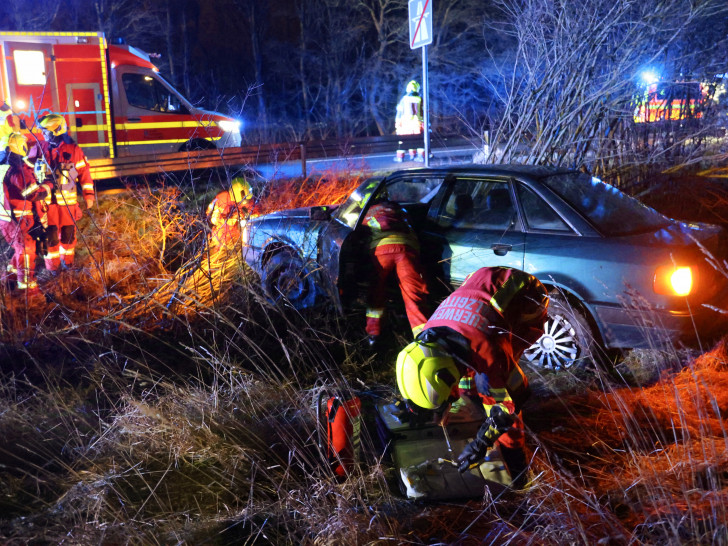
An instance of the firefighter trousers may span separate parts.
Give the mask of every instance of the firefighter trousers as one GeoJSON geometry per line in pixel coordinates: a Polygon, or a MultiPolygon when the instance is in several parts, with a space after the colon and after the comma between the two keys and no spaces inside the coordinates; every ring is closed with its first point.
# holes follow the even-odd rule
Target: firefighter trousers
{"type": "Polygon", "coordinates": [[[55,271],[59,270],[61,263],[69,267],[73,265],[77,241],[76,228],[76,222],[82,218],[82,212],[79,204],[67,205],[52,204],[48,206],[47,216],[48,220],[47,237],[47,252],[44,258],[46,270],[55,271]]]}
{"type": "Polygon", "coordinates": [[[420,332],[427,320],[427,299],[429,295],[418,253],[406,246],[405,250],[392,252],[377,250],[373,256],[373,263],[374,269],[372,282],[370,286],[367,312],[366,331],[369,336],[381,336],[382,324],[387,297],[387,283],[391,274],[396,272],[409,323],[414,335],[420,332]]]}

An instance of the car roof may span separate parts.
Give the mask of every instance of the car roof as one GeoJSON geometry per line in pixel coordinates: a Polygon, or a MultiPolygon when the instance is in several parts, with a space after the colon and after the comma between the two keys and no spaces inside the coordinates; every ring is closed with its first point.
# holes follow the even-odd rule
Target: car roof
{"type": "Polygon", "coordinates": [[[451,165],[439,167],[423,168],[424,167],[396,171],[390,174],[395,174],[401,172],[423,172],[442,173],[460,175],[468,174],[477,175],[518,175],[538,178],[549,175],[579,172],[571,169],[559,167],[536,165],[502,164],[493,164],[489,165],[477,164],[461,164],[459,165],[451,165]]]}

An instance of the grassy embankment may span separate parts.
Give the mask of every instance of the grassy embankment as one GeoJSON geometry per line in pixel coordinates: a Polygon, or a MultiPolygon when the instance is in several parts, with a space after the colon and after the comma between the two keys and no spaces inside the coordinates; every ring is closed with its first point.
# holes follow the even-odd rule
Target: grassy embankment
{"type": "MultiPolygon", "coordinates": [[[[374,429],[365,428],[365,455],[356,471],[343,481],[334,476],[317,444],[316,405],[320,393],[347,386],[364,394],[366,400],[392,393],[391,355],[371,358],[356,345],[362,318],[300,313],[267,304],[254,278],[241,267],[227,269],[226,283],[211,283],[214,267],[199,278],[209,282],[187,284],[185,260],[199,259],[204,228],[200,214],[212,194],[189,196],[170,189],[104,199],[91,224],[84,220],[80,271],[67,272],[44,286],[49,298],[25,302],[3,292],[0,394],[0,536],[4,544],[49,543],[80,544],[164,543],[205,544],[547,544],[726,543],[727,456],[723,417],[728,411],[728,356],[722,343],[694,359],[670,347],[632,353],[621,367],[634,375],[637,386],[627,387],[598,372],[588,378],[566,373],[544,377],[526,412],[532,458],[531,481],[526,490],[462,503],[420,504],[403,499],[397,492],[387,460],[378,458],[374,429]]],[[[332,195],[313,195],[302,192],[312,202],[331,202],[332,195]]]]}

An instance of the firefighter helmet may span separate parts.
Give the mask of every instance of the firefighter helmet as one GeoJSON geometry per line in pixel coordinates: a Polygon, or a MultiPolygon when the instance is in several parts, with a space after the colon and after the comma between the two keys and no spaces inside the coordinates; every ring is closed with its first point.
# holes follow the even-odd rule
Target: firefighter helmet
{"type": "Polygon", "coordinates": [[[413,80],[407,84],[406,91],[408,93],[419,93],[420,89],[420,85],[417,81],[413,80]]]}
{"type": "Polygon", "coordinates": [[[23,134],[19,133],[12,133],[8,138],[8,147],[10,152],[24,157],[27,156],[29,148],[28,149],[27,138],[23,134]]]}
{"type": "Polygon", "coordinates": [[[237,177],[232,180],[231,189],[231,194],[233,198],[236,203],[243,203],[249,201],[252,197],[252,193],[250,185],[243,177],[237,177]]]}
{"type": "Polygon", "coordinates": [[[54,136],[61,136],[67,132],[67,124],[65,118],[58,114],[49,114],[39,119],[39,125],[45,130],[49,131],[54,136]]]}
{"type": "Polygon", "coordinates": [[[434,409],[447,402],[453,389],[458,383],[461,375],[451,355],[439,343],[415,341],[405,347],[398,355],[396,366],[396,377],[399,390],[403,397],[411,401],[418,406],[428,409],[434,409]]]}

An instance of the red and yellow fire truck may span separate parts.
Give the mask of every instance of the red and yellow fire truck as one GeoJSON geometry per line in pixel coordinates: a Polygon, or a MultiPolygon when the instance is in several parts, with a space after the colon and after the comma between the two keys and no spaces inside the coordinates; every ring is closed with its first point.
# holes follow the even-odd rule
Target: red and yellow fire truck
{"type": "Polygon", "coordinates": [[[23,120],[27,129],[41,139],[40,131],[36,130],[37,119],[50,111],[66,116],[70,135],[78,142],[93,165],[95,159],[108,165],[116,159],[172,153],[194,149],[220,149],[241,146],[240,122],[225,115],[196,108],[161,76],[147,54],[129,45],[110,45],[102,32],[0,32],[0,101],[11,107],[13,113],[23,120]]]}
{"type": "Polygon", "coordinates": [[[658,82],[648,85],[643,95],[637,97],[634,115],[634,123],[643,123],[663,121],[676,121],[703,117],[699,107],[704,99],[703,86],[698,82],[691,82],[658,82]]]}

